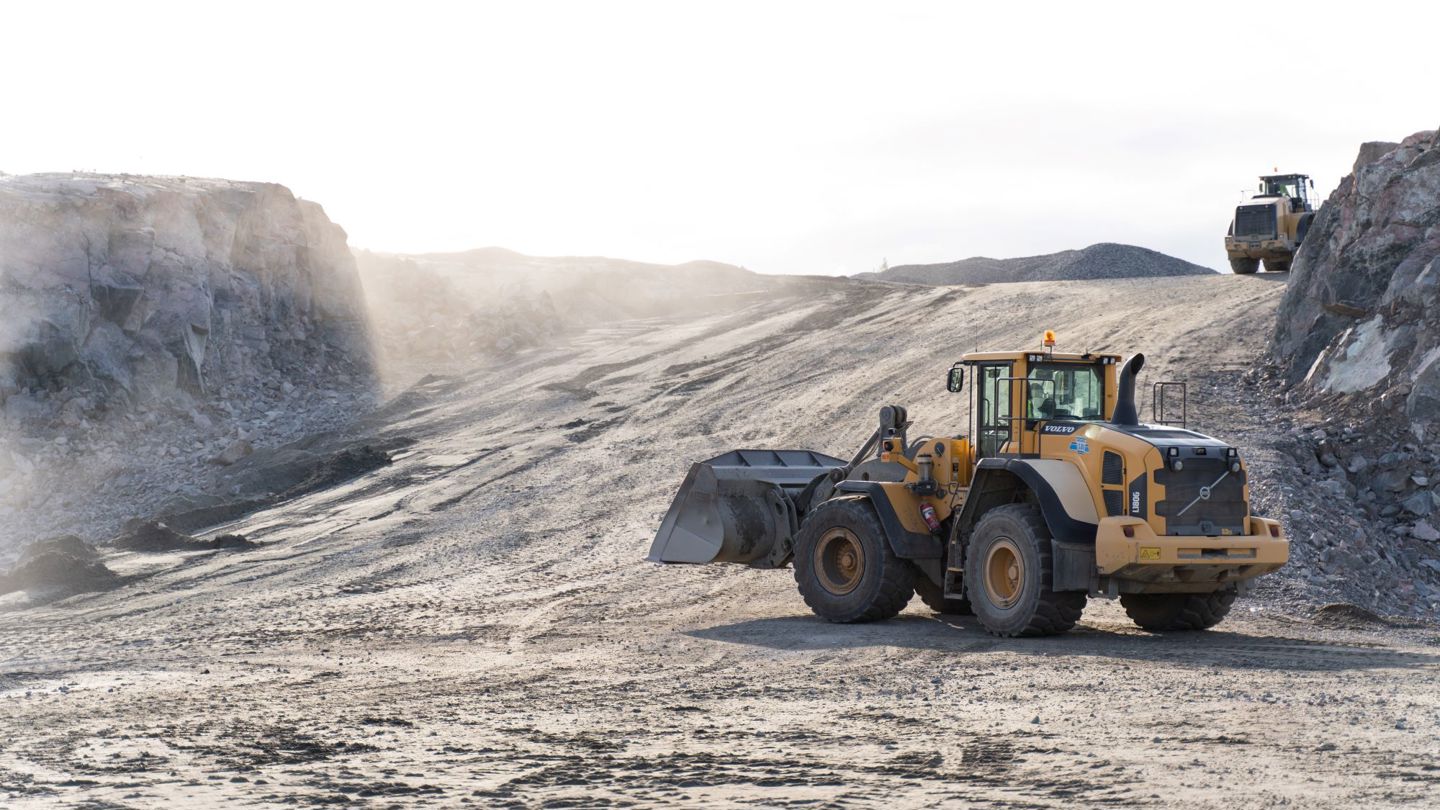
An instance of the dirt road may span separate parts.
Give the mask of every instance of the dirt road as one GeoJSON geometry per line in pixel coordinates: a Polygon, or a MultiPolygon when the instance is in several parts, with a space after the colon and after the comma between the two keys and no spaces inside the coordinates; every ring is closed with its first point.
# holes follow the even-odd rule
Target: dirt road
{"type": "MultiPolygon", "coordinates": [[[[110,555],[106,563],[131,579],[120,590],[0,611],[0,803],[8,807],[150,807],[162,802],[267,807],[283,802],[345,806],[602,806],[657,805],[1320,807],[1432,806],[1440,792],[1440,627],[1386,623],[1354,611],[1309,612],[1283,580],[1264,588],[1215,632],[1169,638],[1137,632],[1114,603],[1093,601],[1077,631],[1049,640],[993,640],[970,619],[935,619],[916,602],[897,620],[866,626],[830,626],[807,613],[786,571],[654,566],[640,559],[688,463],[739,446],[797,446],[847,454],[867,436],[878,404],[905,402],[919,425],[958,430],[962,405],[943,394],[943,371],[966,349],[1031,345],[1045,327],[1058,330],[1063,348],[1147,350],[1155,378],[1188,368],[1199,428],[1242,438],[1264,432],[1224,387],[1258,353],[1281,288],[1273,280],[1214,277],[929,289],[800,281],[785,300],[729,300],[707,317],[627,322],[486,370],[423,382],[356,430],[354,436],[414,439],[389,467],[228,525],[264,545],[256,551],[110,555]]],[[[1256,452],[1255,477],[1278,460],[1256,452]]]]}

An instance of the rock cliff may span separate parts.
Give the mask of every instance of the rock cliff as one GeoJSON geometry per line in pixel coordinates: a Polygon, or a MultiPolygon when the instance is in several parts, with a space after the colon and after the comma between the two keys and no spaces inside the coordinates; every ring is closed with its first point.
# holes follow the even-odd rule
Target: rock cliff
{"type": "Polygon", "coordinates": [[[1308,237],[1297,256],[1287,292],[1280,309],[1271,350],[1297,395],[1347,409],[1360,408],[1373,417],[1407,426],[1418,442],[1440,442],[1440,130],[1414,134],[1399,144],[1370,143],[1363,146],[1354,172],[1345,178],[1319,211],[1308,237]]]}
{"type": "Polygon", "coordinates": [[[1372,593],[1378,602],[1440,606],[1440,344],[1440,131],[1414,134],[1400,143],[1371,142],[1362,146],[1353,171],[1321,207],[1294,264],[1270,346],[1274,366],[1259,375],[1271,377],[1287,412],[1310,412],[1321,422],[1294,436],[1293,458],[1309,480],[1296,491],[1313,503],[1290,513],[1292,532],[1314,532],[1311,544],[1320,553],[1299,562],[1320,577],[1343,581],[1357,601],[1372,593]]]}
{"type": "Polygon", "coordinates": [[[6,317],[0,325],[0,400],[12,421],[94,418],[117,409],[169,399],[243,398],[283,378],[311,381],[337,377],[361,378],[371,373],[360,284],[344,231],[328,219],[319,205],[298,199],[282,185],[202,179],[77,174],[0,177],[0,300],[6,317]]]}
{"type": "Polygon", "coordinates": [[[254,450],[346,424],[371,400],[373,372],[363,295],[345,233],[314,203],[302,201],[280,185],[195,179],[71,174],[0,177],[0,559],[27,540],[69,531],[100,540],[129,515],[149,515],[207,493],[216,471],[254,450]]]}

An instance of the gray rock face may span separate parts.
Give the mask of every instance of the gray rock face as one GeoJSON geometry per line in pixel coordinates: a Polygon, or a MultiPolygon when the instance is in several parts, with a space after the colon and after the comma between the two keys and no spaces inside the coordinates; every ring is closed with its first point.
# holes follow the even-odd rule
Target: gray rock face
{"type": "Polygon", "coordinates": [[[1322,207],[1296,259],[1286,296],[1279,309],[1272,350],[1288,381],[1309,396],[1361,397],[1405,418],[1421,429],[1440,420],[1440,259],[1440,132],[1429,131],[1415,134],[1376,157],[1384,144],[1365,144],[1353,175],[1347,176],[1322,207]]]}
{"type": "Polygon", "coordinates": [[[108,410],[184,394],[244,396],[246,388],[276,376],[366,376],[371,370],[360,282],[344,231],[328,219],[319,205],[297,199],[281,185],[203,179],[51,174],[0,178],[0,303],[6,316],[0,326],[0,399],[26,397],[13,411],[29,416],[57,413],[64,403],[83,396],[89,410],[108,410]]]}
{"type": "Polygon", "coordinates": [[[1215,274],[1213,270],[1155,251],[1135,246],[1111,243],[1099,243],[1086,248],[1038,256],[1003,259],[976,257],[948,263],[920,265],[901,265],[876,273],[860,273],[855,277],[895,282],[932,285],[974,284],[1028,281],[1093,279],[1215,274]]]}
{"type": "Polygon", "coordinates": [[[1398,142],[1378,141],[1369,141],[1362,144],[1358,152],[1357,157],[1352,167],[1352,173],[1358,171],[1364,166],[1377,161],[1388,153],[1400,146],[1398,142]]]}

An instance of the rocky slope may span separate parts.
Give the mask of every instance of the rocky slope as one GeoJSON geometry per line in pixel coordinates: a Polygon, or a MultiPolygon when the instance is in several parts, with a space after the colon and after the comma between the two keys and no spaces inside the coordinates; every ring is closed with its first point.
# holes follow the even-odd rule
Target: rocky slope
{"type": "Polygon", "coordinates": [[[1414,134],[1399,144],[1373,143],[1363,146],[1354,170],[1323,205],[1293,267],[1290,285],[1279,308],[1271,347],[1273,383],[1284,392],[1280,399],[1289,409],[1308,411],[1323,421],[1295,437],[1294,457],[1325,497],[1294,519],[1302,528],[1315,527],[1328,544],[1321,561],[1332,571],[1369,582],[1375,592],[1416,593],[1431,604],[1440,602],[1440,368],[1440,131],[1414,134]]]}
{"type": "Polygon", "coordinates": [[[255,443],[281,442],[332,423],[365,391],[374,372],[358,275],[343,232],[316,203],[299,200],[282,185],[221,180],[78,174],[46,174],[0,178],[0,400],[0,553],[14,539],[93,517],[101,501],[139,504],[186,493],[203,474],[206,462],[225,452],[242,456],[255,443]],[[50,516],[30,526],[18,514],[50,516]],[[144,461],[145,474],[132,474],[135,461],[144,461]]]}
{"type": "Polygon", "coordinates": [[[1417,440],[1440,439],[1424,432],[1440,415],[1440,304],[1440,131],[1418,133],[1374,160],[1359,164],[1323,205],[1294,264],[1290,289],[1278,314],[1273,349],[1289,380],[1310,395],[1360,395],[1382,407],[1393,405],[1416,429],[1417,440]]]}
{"type": "Polygon", "coordinates": [[[1112,243],[1099,243],[1083,249],[1036,256],[1001,259],[974,257],[950,263],[896,266],[877,273],[862,273],[855,277],[895,282],[934,285],[976,284],[1027,281],[1072,280],[1215,274],[1211,269],[1141,247],[1112,243]]]}

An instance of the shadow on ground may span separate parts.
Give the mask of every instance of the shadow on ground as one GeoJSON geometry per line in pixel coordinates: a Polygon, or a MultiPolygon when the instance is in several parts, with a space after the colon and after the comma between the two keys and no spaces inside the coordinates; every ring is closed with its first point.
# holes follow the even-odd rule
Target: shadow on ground
{"type": "Polygon", "coordinates": [[[1061,636],[1026,639],[1002,639],[989,636],[972,617],[928,617],[906,615],[869,625],[835,625],[811,616],[786,616],[720,624],[686,633],[699,639],[785,650],[827,650],[890,647],[932,650],[936,652],[977,655],[996,652],[1043,656],[1088,656],[1170,663],[1182,666],[1314,671],[1386,668],[1440,668],[1440,655],[1375,645],[1216,630],[1189,633],[1149,634],[1139,631],[1118,631],[1083,624],[1061,636]]]}

